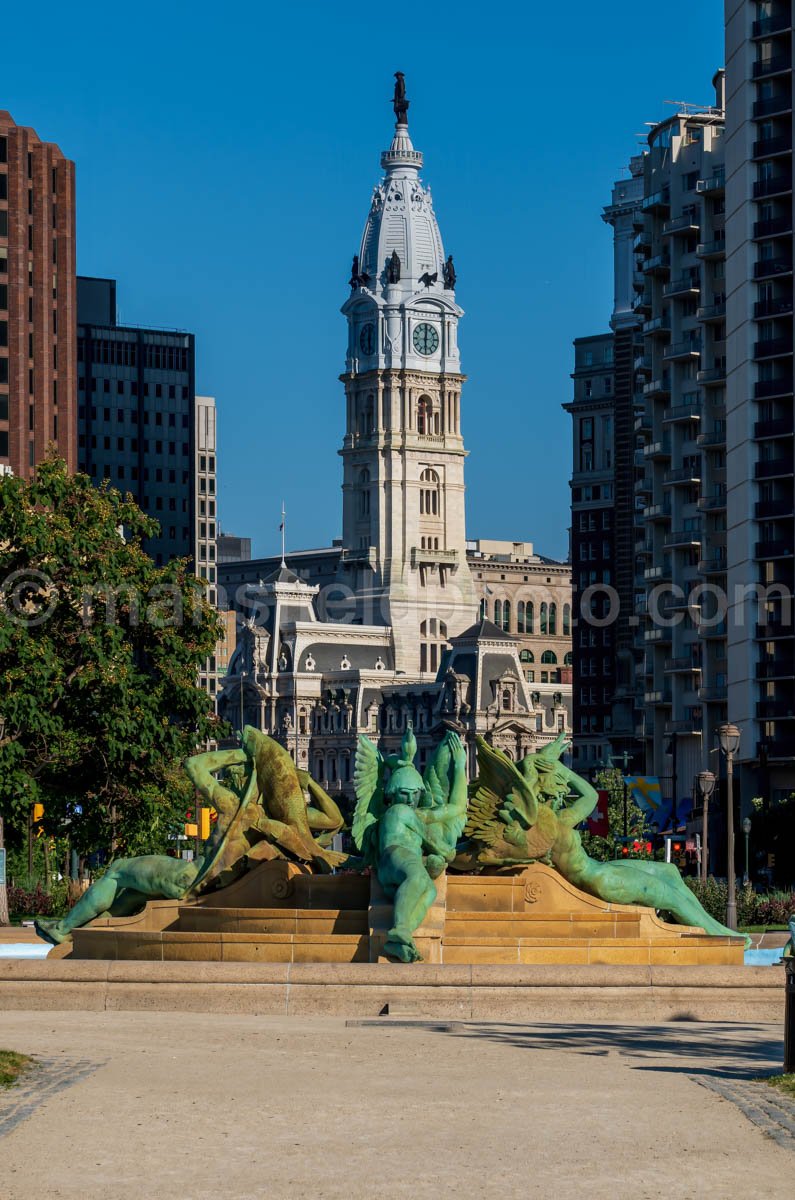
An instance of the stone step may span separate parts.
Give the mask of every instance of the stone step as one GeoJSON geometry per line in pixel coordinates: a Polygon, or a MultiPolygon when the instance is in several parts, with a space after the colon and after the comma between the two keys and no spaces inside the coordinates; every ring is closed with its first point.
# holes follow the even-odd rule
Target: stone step
{"type": "Polygon", "coordinates": [[[696,935],[643,938],[634,937],[588,938],[458,936],[445,934],[442,947],[442,962],[446,964],[496,965],[511,964],[538,965],[546,964],[567,965],[706,965],[743,966],[743,944],[737,939],[696,935]]]}
{"type": "Polygon", "coordinates": [[[179,962],[340,963],[367,962],[369,957],[369,938],[367,932],[327,934],[319,933],[201,932],[176,930],[125,932],[107,928],[77,930],[81,958],[97,959],[161,961],[179,962]]]}
{"type": "Polygon", "coordinates": [[[551,937],[566,938],[597,938],[638,937],[641,931],[640,918],[637,914],[611,913],[575,913],[571,914],[523,912],[464,912],[447,910],[445,926],[445,934],[457,936],[551,937]]]}
{"type": "Polygon", "coordinates": [[[366,909],[249,908],[215,907],[203,905],[180,906],[178,922],[172,931],[177,932],[292,934],[356,935],[368,933],[368,914],[366,909]]]}

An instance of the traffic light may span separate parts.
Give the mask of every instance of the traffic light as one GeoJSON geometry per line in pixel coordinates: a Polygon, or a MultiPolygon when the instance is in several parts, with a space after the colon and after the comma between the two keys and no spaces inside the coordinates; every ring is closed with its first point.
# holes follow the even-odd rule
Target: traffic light
{"type": "Polygon", "coordinates": [[[203,807],[199,809],[199,822],[189,820],[194,816],[191,810],[185,814],[188,821],[184,827],[184,833],[186,837],[199,838],[203,841],[207,840],[210,835],[211,821],[211,813],[217,818],[217,814],[214,809],[207,807],[203,807]]]}
{"type": "Polygon", "coordinates": [[[32,827],[37,837],[42,837],[44,832],[40,824],[44,816],[44,807],[43,803],[35,802],[32,808],[32,827]]]}

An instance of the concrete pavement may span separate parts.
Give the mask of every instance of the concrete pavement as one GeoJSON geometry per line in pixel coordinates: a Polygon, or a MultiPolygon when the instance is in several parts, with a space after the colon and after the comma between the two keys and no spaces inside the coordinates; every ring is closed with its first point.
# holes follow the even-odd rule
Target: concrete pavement
{"type": "Polygon", "coordinates": [[[406,1022],[345,1023],[342,1019],[129,1012],[19,1012],[2,1013],[1,1044],[48,1060],[24,1105],[0,1092],[0,1124],[12,1103],[27,1110],[0,1142],[0,1195],[5,1200],[52,1198],[130,1200],[177,1194],[190,1200],[306,1197],[399,1200],[405,1197],[586,1197],[590,1200],[697,1197],[791,1198],[794,1154],[766,1137],[736,1106],[693,1081],[692,1074],[743,1079],[778,1069],[781,1059],[780,1026],[676,1023],[658,1027],[406,1022]]]}

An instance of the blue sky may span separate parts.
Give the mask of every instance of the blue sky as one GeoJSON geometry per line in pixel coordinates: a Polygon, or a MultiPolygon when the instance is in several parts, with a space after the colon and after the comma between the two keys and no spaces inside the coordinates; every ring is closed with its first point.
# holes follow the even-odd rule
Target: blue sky
{"type": "Polygon", "coordinates": [[[276,552],[282,497],[288,508],[288,543],[294,548],[322,545],[339,533],[343,402],[344,322],[339,310],[393,120],[390,104],[393,71],[406,73],[412,138],[422,152],[447,252],[454,252],[459,279],[456,298],[466,311],[459,338],[468,381],[463,394],[469,536],[531,540],[542,553],[566,557],[570,455],[569,419],[559,406],[570,397],[571,339],[606,329],[612,300],[610,231],[599,216],[646,123],[669,114],[668,101],[712,102],[711,76],[723,60],[722,0],[666,0],[663,21],[657,6],[628,0],[436,5],[143,3],[133,6],[38,4],[34,30],[18,5],[5,12],[0,104],[77,162],[78,270],[118,278],[120,316],[125,322],[188,328],[197,334],[197,389],[217,397],[220,416],[220,513],[225,529],[253,537],[256,553],[276,552]]]}

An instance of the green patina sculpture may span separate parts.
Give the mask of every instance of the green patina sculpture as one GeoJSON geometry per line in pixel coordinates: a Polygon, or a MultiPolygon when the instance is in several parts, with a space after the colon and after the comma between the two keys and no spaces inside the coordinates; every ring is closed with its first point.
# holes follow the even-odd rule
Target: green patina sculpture
{"type": "Polygon", "coordinates": [[[298,770],[287,751],[272,739],[247,725],[241,748],[198,754],[186,760],[183,768],[206,803],[218,811],[218,820],[201,856],[191,862],[159,854],[115,860],[62,919],[36,921],[38,935],[56,945],[65,941],[75,929],[102,915],[129,916],[151,899],[183,899],[190,894],[225,885],[258,861],[286,856],[327,871],[344,860],[346,856],[327,850],[326,844],[345,824],[337,805],[307,773],[298,770]],[[303,789],[307,789],[314,804],[307,805],[303,789]],[[215,778],[219,771],[226,771],[226,780],[215,778]],[[321,831],[316,840],[311,830],[321,831]]]}
{"type": "Polygon", "coordinates": [[[402,744],[401,755],[384,758],[366,736],[359,737],[354,779],[357,802],[352,828],[353,838],[365,864],[375,868],[379,882],[394,904],[393,925],[388,933],[384,953],[400,961],[411,962],[422,958],[412,936],[438,895],[434,882],[456,855],[456,845],[465,824],[467,802],[466,755],[457,734],[448,731],[422,777],[413,765],[417,745],[410,725],[402,744]]]}
{"type": "Polygon", "coordinates": [[[680,924],[702,927],[708,934],[738,936],[710,916],[687,887],[675,865],[641,860],[624,859],[600,863],[585,853],[576,827],[592,813],[598,800],[596,789],[559,761],[567,740],[563,733],[552,744],[516,763],[481,739],[477,738],[479,777],[471,786],[470,808],[465,833],[469,840],[454,862],[457,870],[472,871],[543,861],[555,867],[565,879],[587,893],[609,903],[638,904],[669,912],[680,924]]]}

